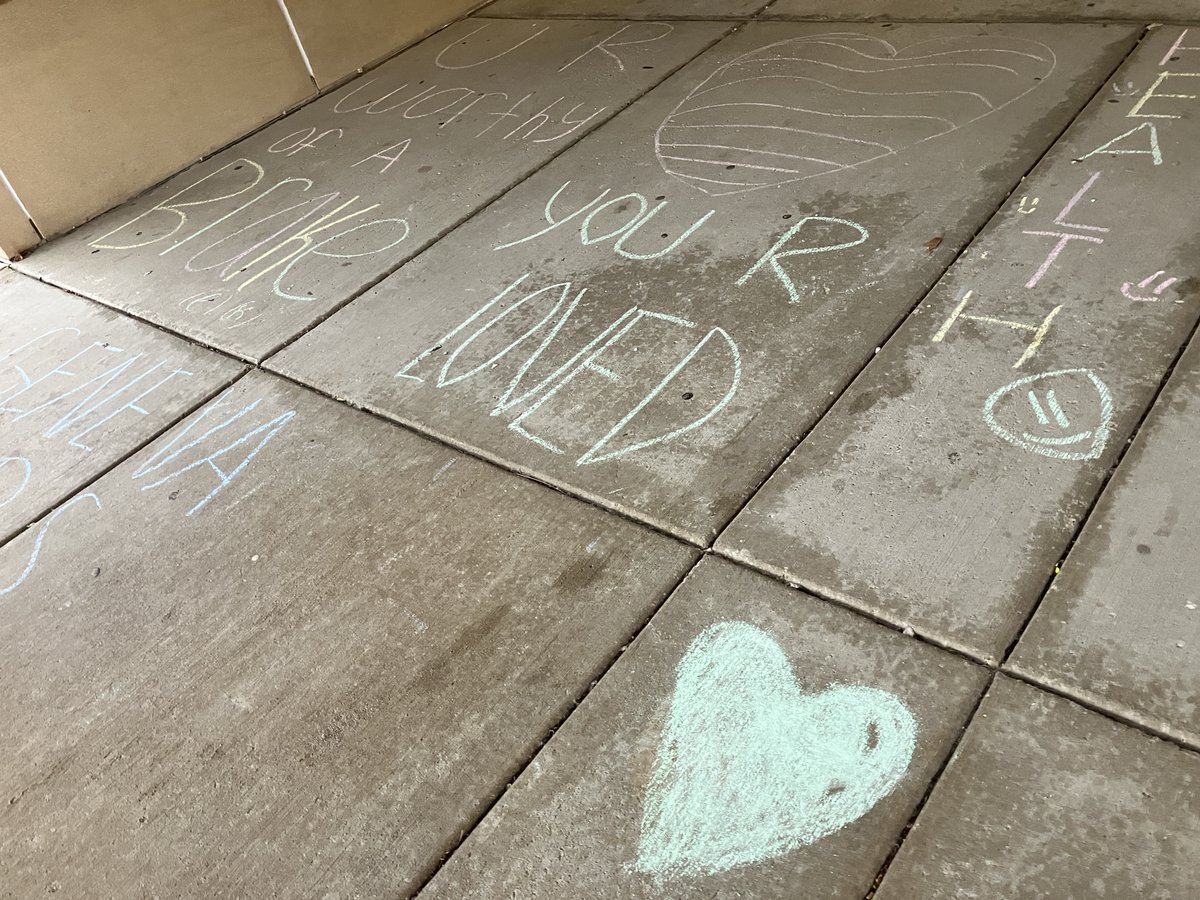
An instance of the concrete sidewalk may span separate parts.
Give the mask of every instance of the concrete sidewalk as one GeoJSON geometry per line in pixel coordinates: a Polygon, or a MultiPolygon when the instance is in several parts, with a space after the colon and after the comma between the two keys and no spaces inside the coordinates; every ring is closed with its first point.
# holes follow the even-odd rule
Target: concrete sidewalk
{"type": "Polygon", "coordinates": [[[811,2],[754,0],[501,0],[0,272],[0,717],[10,756],[0,773],[1,896],[134,897],[710,898],[1189,897],[1200,876],[1200,507],[1192,465],[1200,440],[1200,9],[1170,3],[852,4],[837,22],[811,2]]]}

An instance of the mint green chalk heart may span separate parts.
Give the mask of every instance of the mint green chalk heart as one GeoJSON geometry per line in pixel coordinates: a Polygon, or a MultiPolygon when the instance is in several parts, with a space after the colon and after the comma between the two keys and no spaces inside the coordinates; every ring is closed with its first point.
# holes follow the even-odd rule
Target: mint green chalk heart
{"type": "Polygon", "coordinates": [[[915,747],[916,722],[904,702],[889,692],[865,686],[835,684],[816,696],[802,694],[780,645],[761,630],[741,621],[710,626],[694,640],[678,667],[675,693],[645,800],[637,868],[660,878],[705,875],[768,859],[812,843],[861,817],[894,788],[907,769],[915,747]]]}

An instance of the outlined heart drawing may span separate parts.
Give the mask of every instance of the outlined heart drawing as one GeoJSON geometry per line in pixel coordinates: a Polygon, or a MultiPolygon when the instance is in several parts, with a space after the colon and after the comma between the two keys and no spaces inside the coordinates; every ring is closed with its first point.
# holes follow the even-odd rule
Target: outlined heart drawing
{"type": "Polygon", "coordinates": [[[709,627],[694,640],[678,666],[676,687],[651,780],[647,788],[636,869],[660,879],[707,875],[771,858],[812,843],[860,818],[895,787],[906,771],[915,748],[916,722],[905,704],[890,692],[859,685],[833,685],[817,695],[802,694],[780,645],[764,632],[745,622],[725,622],[709,627]]]}
{"type": "Polygon", "coordinates": [[[1008,106],[1034,89],[1052,73],[1057,63],[1052,49],[1038,41],[994,35],[944,37],[919,42],[900,49],[881,39],[860,33],[827,33],[788,39],[753,50],[722,66],[693,89],[666,118],[655,134],[655,151],[663,170],[674,177],[709,195],[735,194],[852,169],[956,130],[1008,106]],[[789,86],[786,103],[778,101],[780,83],[789,86]]]}

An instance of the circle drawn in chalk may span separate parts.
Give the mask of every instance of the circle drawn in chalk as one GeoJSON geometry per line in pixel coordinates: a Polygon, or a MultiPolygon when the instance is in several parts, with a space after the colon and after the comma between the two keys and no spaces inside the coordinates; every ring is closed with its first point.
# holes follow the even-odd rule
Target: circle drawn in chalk
{"type": "Polygon", "coordinates": [[[1113,403],[1107,385],[1093,372],[1085,367],[1052,371],[1022,378],[994,392],[983,406],[984,420],[996,435],[1007,442],[1030,452],[1060,460],[1083,461],[1097,458],[1103,453],[1112,427],[1113,403]]]}

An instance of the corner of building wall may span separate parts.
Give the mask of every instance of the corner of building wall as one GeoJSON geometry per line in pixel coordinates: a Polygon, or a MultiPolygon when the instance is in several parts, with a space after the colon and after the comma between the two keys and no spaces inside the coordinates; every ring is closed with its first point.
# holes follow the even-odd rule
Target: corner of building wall
{"type": "Polygon", "coordinates": [[[0,191],[3,191],[19,211],[28,227],[19,229],[22,233],[11,233],[6,229],[0,229],[0,256],[8,260],[18,259],[23,254],[37,246],[44,240],[44,236],[5,173],[0,168],[0,191]]]}

